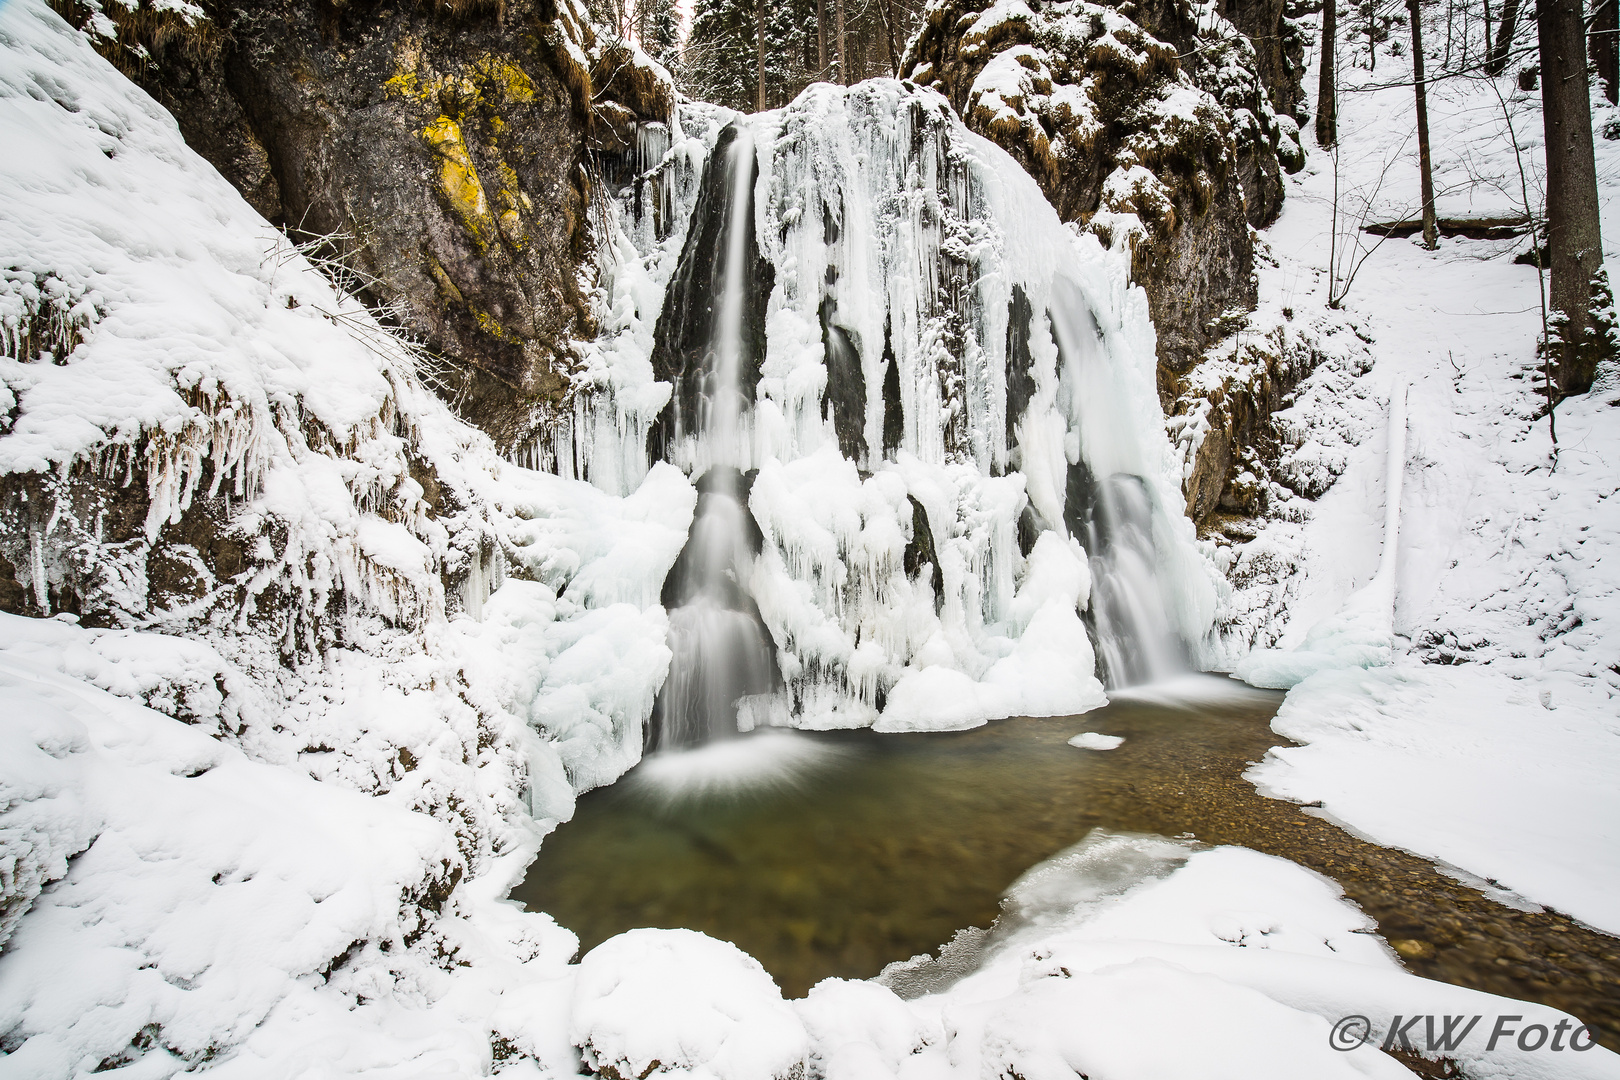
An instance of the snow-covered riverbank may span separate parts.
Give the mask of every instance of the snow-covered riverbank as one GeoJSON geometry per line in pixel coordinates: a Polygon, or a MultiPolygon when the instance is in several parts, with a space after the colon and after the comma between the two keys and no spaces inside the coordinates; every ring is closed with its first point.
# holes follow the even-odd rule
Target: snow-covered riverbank
{"type": "MultiPolygon", "coordinates": [[[[11,350],[26,319],[71,343],[78,328],[102,327],[86,355],[5,357],[6,469],[64,468],[126,421],[124,456],[96,456],[97,477],[119,472],[142,430],[173,438],[153,480],[144,542],[200,498],[236,499],[296,542],[244,605],[182,639],[158,611],[113,629],[0,615],[0,1077],[165,1076],[206,1068],[223,1076],[567,1076],[589,1067],[719,1080],[896,1078],[1407,1075],[1374,1047],[1331,1044],[1335,1021],[1361,1014],[1380,1038],[1396,1014],[1521,1016],[1525,1024],[1574,1026],[1555,1011],[1420,979],[1406,972],[1335,885],[1295,865],[1245,850],[1103,834],[1028,874],[1010,895],[1011,916],[965,977],[907,1001],[880,983],[831,981],[791,1003],[734,947],[682,931],[638,931],[575,961],[573,934],[502,899],[580,790],[613,780],[631,764],[668,656],[657,586],[678,555],[694,506],[692,485],[663,465],[624,497],[509,465],[430,393],[358,305],[337,295],[182,142],[171,121],[37,0],[0,6],[0,121],[7,136],[3,294],[11,350]],[[323,618],[342,592],[343,643],[288,615],[286,656],[252,631],[280,591],[323,618]],[[404,609],[426,612],[420,634],[388,625],[404,609]],[[504,580],[498,546],[530,580],[504,580]]],[[[1279,515],[1253,544],[1304,579],[1272,619],[1289,648],[1373,575],[1381,552],[1384,404],[1393,386],[1411,387],[1391,665],[1320,673],[1295,688],[1276,725],[1306,746],[1275,753],[1252,774],[1269,792],[1311,802],[1354,829],[1616,930],[1616,892],[1615,543],[1613,388],[1561,406],[1559,469],[1550,470],[1532,381],[1534,279],[1505,242],[1447,241],[1438,256],[1392,240],[1365,264],[1343,314],[1323,314],[1320,265],[1331,177],[1318,154],[1273,230],[1258,322],[1296,319],[1367,342],[1376,366],[1310,398],[1299,429],[1345,432],[1342,478],[1317,504],[1279,515]]],[[[1476,1077],[1620,1076],[1611,1052],[1530,1050],[1479,1031],[1452,1054],[1476,1077]]],[[[1437,146],[1465,145],[1500,174],[1509,158],[1478,117],[1495,98],[1436,95],[1437,146]]],[[[1343,130],[1393,131],[1404,89],[1350,98],[1343,130]]],[[[111,584],[144,599],[148,580],[108,561],[111,584]]],[[[1056,574],[1065,622],[1075,626],[1076,574],[1056,574]]],[[[1615,143],[1600,143],[1611,204],[1615,143]]],[[[78,523],[100,543],[102,519],[78,523]]],[[[45,590],[43,563],[24,574],[45,590]]]]}
{"type": "MultiPolygon", "coordinates": [[[[1282,217],[1264,236],[1272,257],[1262,268],[1262,321],[1289,306],[1299,317],[1362,339],[1375,364],[1350,391],[1294,410],[1305,441],[1350,429],[1345,466],[1336,486],[1312,505],[1285,500],[1243,558],[1278,557],[1298,579],[1279,647],[1290,651],[1374,577],[1382,555],[1388,442],[1385,404],[1396,391],[1407,394],[1406,446],[1394,588],[1394,646],[1388,667],[1319,673],[1293,689],[1273,727],[1306,747],[1276,750],[1249,775],[1267,792],[1308,804],[1366,838],[1408,850],[1609,931],[1620,933],[1620,669],[1615,666],[1620,625],[1619,373],[1609,371],[1592,393],[1558,405],[1556,464],[1535,357],[1541,310],[1534,268],[1513,262],[1530,240],[1444,237],[1434,253],[1413,239],[1355,236],[1360,222],[1410,219],[1419,203],[1415,145],[1410,143],[1411,89],[1397,84],[1409,61],[1388,55],[1375,73],[1349,67],[1340,128],[1341,255],[1347,236],[1371,249],[1339,312],[1324,312],[1334,176],[1331,156],[1318,152],[1291,185],[1282,217]]],[[[1539,94],[1471,79],[1439,83],[1430,93],[1439,215],[1454,218],[1522,216],[1518,168],[1505,117],[1510,117],[1535,201],[1543,152],[1539,94]]],[[[1607,251],[1620,251],[1620,141],[1596,141],[1607,251]]],[[[1599,129],[1615,111],[1594,94],[1599,129]]]]}

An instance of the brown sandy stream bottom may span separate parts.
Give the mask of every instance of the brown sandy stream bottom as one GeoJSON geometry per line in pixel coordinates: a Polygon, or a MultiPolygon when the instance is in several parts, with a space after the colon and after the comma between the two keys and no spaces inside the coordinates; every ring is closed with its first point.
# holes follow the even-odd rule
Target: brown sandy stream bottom
{"type": "Polygon", "coordinates": [[[733,942],[760,960],[789,996],[800,996],[823,977],[874,977],[887,963],[934,951],[960,928],[991,926],[1002,893],[1024,870],[1082,839],[1093,828],[1193,837],[1210,845],[1236,844],[1289,859],[1332,878],[1370,915],[1413,972],[1431,978],[1558,1007],[1599,1028],[1603,1045],[1620,1048],[1620,940],[1588,929],[1555,912],[1525,912],[1499,904],[1413,856],[1364,842],[1295,805],[1260,796],[1241,774],[1282,739],[1267,726],[1283,695],[1255,692],[1232,700],[1186,707],[1123,701],[1079,717],[1001,720],[967,732],[879,736],[869,731],[796,734],[828,758],[793,785],[662,801],[637,774],[581,798],[575,818],[551,836],[513,896],[579,934],[583,952],[634,926],[687,927],[733,942]],[[1066,740],[1086,730],[1126,737],[1122,747],[1104,753],[1069,747],[1066,740]]]}

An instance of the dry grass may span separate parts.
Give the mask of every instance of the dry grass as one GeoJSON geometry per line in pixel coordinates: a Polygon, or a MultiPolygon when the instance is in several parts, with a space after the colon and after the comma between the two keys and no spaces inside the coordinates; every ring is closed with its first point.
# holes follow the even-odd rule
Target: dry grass
{"type": "MultiPolygon", "coordinates": [[[[89,34],[91,42],[99,53],[133,81],[141,82],[154,62],[177,59],[199,66],[208,63],[222,51],[229,39],[216,23],[206,18],[189,18],[175,11],[157,11],[141,5],[130,11],[117,4],[109,4],[103,10],[117,28],[116,39],[111,40],[94,33],[89,34]]],[[[89,7],[75,0],[49,0],[51,7],[73,26],[87,30],[93,12],[89,7]]]]}

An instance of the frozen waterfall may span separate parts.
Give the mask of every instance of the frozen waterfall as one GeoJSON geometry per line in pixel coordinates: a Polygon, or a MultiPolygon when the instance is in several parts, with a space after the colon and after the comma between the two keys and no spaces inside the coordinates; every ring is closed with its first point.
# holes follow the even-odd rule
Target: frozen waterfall
{"type": "Polygon", "coordinates": [[[761,721],[813,728],[874,726],[891,731],[971,726],[997,716],[1072,714],[1104,703],[1104,688],[1152,680],[1196,663],[1225,584],[1182,513],[1181,464],[1165,435],[1145,296],[1129,283],[1129,257],[1062,223],[1029,177],[998,147],[966,130],[941,96],[905,83],[877,79],[852,88],[815,85],[785,109],[744,117],[708,106],[682,104],[675,125],[637,142],[663,151],[624,163],[598,223],[601,334],[588,348],[571,415],[533,459],[620,493],[636,489],[652,460],[673,461],[700,487],[690,542],[663,589],[675,659],[657,710],[655,745],[678,745],[734,730],[739,699],[746,726],[761,721]]]}
{"type": "Polygon", "coordinates": [[[671,664],[649,728],[649,749],[659,750],[689,747],[738,734],[738,702],[771,692],[777,683],[774,647],[748,588],[757,531],[743,503],[745,481],[737,466],[747,460],[745,431],[750,409],[742,388],[748,260],[753,244],[749,224],[755,168],[754,140],[746,128],[734,123],[712,155],[705,181],[706,212],[719,224],[707,249],[691,249],[686,280],[691,286],[703,268],[708,288],[684,314],[699,325],[682,329],[700,334],[707,328],[707,346],[683,374],[694,393],[690,412],[675,407],[667,421],[671,449],[690,464],[706,464],[689,541],[667,579],[662,599],[669,611],[671,664]]]}

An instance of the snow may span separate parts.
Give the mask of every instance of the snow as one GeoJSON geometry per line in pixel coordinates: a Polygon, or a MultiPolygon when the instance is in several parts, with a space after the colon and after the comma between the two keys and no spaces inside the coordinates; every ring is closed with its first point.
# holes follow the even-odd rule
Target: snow
{"type": "MultiPolygon", "coordinates": [[[[1393,1012],[1495,1016],[1505,1008],[1549,1029],[1565,1016],[1557,1011],[1426,980],[1405,973],[1387,947],[1368,933],[1370,923],[1330,881],[1286,861],[1239,848],[1199,849],[1196,844],[1100,831],[1026,874],[1010,890],[997,923],[965,963],[966,978],[943,974],[932,992],[906,1002],[915,1018],[926,1018],[918,1050],[902,1067],[860,1074],[915,1077],[994,1075],[1148,1077],[1411,1076],[1407,1070],[1375,1048],[1388,1033],[1393,1012]],[[1330,1025],[1355,1014],[1370,1019],[1372,1044],[1340,1049],[1330,1042],[1330,1025]]],[[[1487,1051],[1485,1032],[1476,1032],[1450,1055],[1472,1076],[1620,1076],[1620,1058],[1605,1051],[1523,1053],[1509,1040],[1487,1051]]],[[[896,1019],[885,1024],[889,1047],[867,1035],[873,1053],[854,1053],[855,1024],[838,1040],[840,1059],[881,1062],[909,1026],[896,1019]]]]}
{"type": "MultiPolygon", "coordinates": [[[[610,207],[601,338],[569,426],[525,456],[558,476],[507,463],[423,387],[412,355],[285,245],[181,140],[172,122],[36,0],[0,8],[0,178],[2,474],[88,469],[148,483],[147,539],[217,485],[252,553],[248,570],[192,607],[157,613],[131,599],[118,626],[0,616],[0,1041],[7,1074],[66,1078],[102,1068],[138,1075],[574,1075],[580,1062],[634,1076],[893,1078],[1410,1075],[1373,1047],[1334,1050],[1330,1025],[1359,1013],[1382,1038],[1391,1012],[1518,1016],[1552,1028],[1564,1014],[1408,975],[1331,881],[1257,852],[1099,833],[1019,879],[996,926],[869,982],[827,980],[793,1003],[736,947],[686,930],[636,930],[573,960],[574,935],[502,898],[582,790],[613,781],[640,759],[642,730],[669,660],[659,589],[686,538],[696,494],[682,471],[632,454],[667,397],[646,363],[652,320],[682,239],[610,207]],[[430,463],[461,509],[431,507],[410,455],[430,463]],[[289,597],[285,626],[259,624],[278,591],[289,597]]],[[[1612,632],[1617,607],[1614,382],[1562,406],[1556,471],[1524,369],[1532,354],[1534,282],[1501,242],[1447,241],[1438,256],[1392,241],[1370,257],[1342,313],[1312,315],[1285,340],[1328,353],[1286,413],[1290,468],[1325,494],[1314,503],[1282,493],[1256,539],[1226,551],[1238,588],[1227,596],[1175,506],[1200,425],[1187,417],[1162,440],[1146,306],[1116,257],[1061,226],[1005,155],[963,131],[934,97],[883,81],[848,91],[822,86],[789,111],[757,119],[765,149],[756,209],[779,265],[752,508],[769,540],[751,585],[785,648],[804,726],[966,727],[1006,713],[1070,713],[1103,704],[1081,613],[1093,583],[1073,537],[1049,527],[1025,557],[1012,529],[1027,502],[1052,523],[1065,469],[1082,458],[1143,474],[1164,514],[1164,567],[1186,602],[1171,616],[1196,639],[1223,613],[1211,655],[1262,645],[1330,658],[1292,688],[1275,728],[1304,745],[1274,751],[1249,774],[1268,794],[1313,803],[1354,830],[1611,931],[1620,929],[1612,632]],[[899,326],[907,431],[892,459],[846,462],[813,399],[825,376],[814,309],[831,264],[871,389],[881,385],[884,318],[899,326]],[[1059,317],[1035,321],[1032,411],[1007,445],[1000,357],[1012,284],[1059,317]],[[944,253],[979,266],[983,322],[949,328],[923,307],[944,253]],[[1348,664],[1311,629],[1342,614],[1380,618],[1377,665],[1348,664]],[[915,501],[927,511],[944,588],[902,569],[915,501]],[[815,193],[848,187],[846,243],[828,250],[815,193]],[[944,199],[928,208],[893,200],[917,166],[944,199]],[[895,152],[920,114],[935,139],[921,164],[895,152]],[[1103,389],[1058,361],[1096,347],[1103,389]],[[1096,424],[1126,417],[1137,438],[1096,439],[1096,424]],[[1406,423],[1384,420],[1404,386],[1406,423]]],[[[1257,324],[1279,327],[1319,292],[1329,174],[1318,154],[1270,236],[1257,324]]],[[[1432,94],[1443,176],[1507,160],[1479,88],[1432,94]]],[[[683,103],[658,168],[669,219],[684,224],[708,148],[729,114],[683,103]]],[[[1479,1034],[1453,1054],[1472,1077],[1617,1077],[1616,1055],[1487,1049],[1479,1034]]],[[[838,761],[771,731],[724,748],[715,770],[778,785],[838,761]]],[[[1409,103],[1401,89],[1346,96],[1342,125],[1373,142],[1350,178],[1365,189],[1409,103]]],[[[61,575],[62,531],[94,524],[51,520],[18,573],[38,597],[61,575]]],[[[1620,146],[1600,144],[1607,209],[1620,146]]],[[[1401,206],[1414,182],[1397,177],[1379,208],[1401,206]]],[[[701,767],[671,779],[671,789],[713,783],[701,767]]],[[[1173,685],[1138,692],[1146,701],[1195,695],[1173,685]]]]}
{"type": "Polygon", "coordinates": [[[1125,740],[1120,736],[1111,736],[1094,732],[1084,732],[1074,736],[1067,741],[1069,745],[1081,749],[1104,751],[1118,748],[1125,740]]]}
{"type": "Polygon", "coordinates": [[[1276,749],[1247,774],[1265,793],[1302,802],[1321,800],[1326,814],[1360,833],[1441,860],[1611,933],[1620,932],[1620,873],[1612,856],[1620,814],[1620,795],[1611,781],[1620,744],[1620,725],[1613,712],[1580,700],[1538,700],[1532,685],[1470,666],[1333,670],[1314,675],[1290,694],[1273,725],[1276,731],[1306,746],[1276,749]]]}
{"type": "Polygon", "coordinates": [[[745,1080],[765,1076],[784,1076],[804,1058],[807,1041],[803,1025],[762,966],[735,946],[691,930],[646,928],[625,932],[597,947],[579,961],[570,1025],[572,1042],[581,1048],[586,1065],[597,1073],[612,1068],[621,1078],[652,1073],[703,1080],[745,1080]]]}
{"type": "Polygon", "coordinates": [[[42,4],[19,0],[0,9],[0,122],[7,134],[0,240],[9,265],[0,295],[6,418],[0,430],[0,473],[39,470],[47,505],[29,527],[18,575],[41,600],[83,552],[104,575],[111,626],[0,615],[0,808],[0,1022],[9,1072],[47,1078],[124,1065],[158,1077],[198,1066],[247,1075],[482,1073],[516,1053],[553,1072],[576,1067],[565,1023],[574,935],[502,899],[580,791],[615,779],[640,758],[642,730],[668,662],[659,587],[683,544],[696,493],[675,469],[645,470],[623,495],[511,465],[422,385],[414,353],[320,275],[184,144],[173,122],[42,4]],[[218,494],[225,510],[213,524],[242,542],[247,568],[191,603],[154,611],[139,554],[196,499],[218,494]],[[114,547],[49,486],[78,470],[129,497],[145,516],[143,537],[114,547]],[[424,466],[444,497],[431,504],[418,468],[424,466]]]}
{"type": "MultiPolygon", "coordinates": [[[[1620,591],[1620,508],[1613,479],[1620,443],[1612,418],[1617,388],[1611,371],[1593,392],[1557,407],[1559,452],[1554,463],[1534,356],[1540,306],[1535,271],[1511,261],[1529,242],[1444,238],[1434,254],[1410,240],[1387,240],[1367,257],[1339,312],[1314,316],[1313,335],[1337,358],[1365,350],[1373,365],[1334,360],[1319,369],[1281,418],[1314,470],[1325,468],[1339,479],[1313,505],[1282,490],[1256,540],[1234,546],[1234,609],[1268,649],[1237,664],[1238,674],[1263,685],[1293,686],[1273,728],[1305,746],[1275,749],[1248,774],[1267,793],[1305,803],[1363,837],[1432,858],[1461,878],[1553,907],[1608,932],[1620,931],[1620,816],[1611,781],[1620,762],[1620,675],[1611,666],[1620,591]],[[1405,393],[1404,453],[1385,417],[1405,393]],[[1398,514],[1400,545],[1383,540],[1398,514]]],[[[1538,93],[1518,92],[1505,77],[1500,100],[1488,83],[1452,80],[1435,83],[1429,95],[1440,216],[1522,213],[1518,173],[1504,111],[1523,154],[1532,199],[1539,200],[1542,128],[1538,93]]],[[[1362,67],[1340,65],[1355,91],[1341,97],[1339,183],[1350,222],[1341,224],[1341,249],[1358,219],[1388,220],[1416,214],[1416,148],[1401,141],[1410,128],[1411,88],[1383,87],[1362,67]]],[[[1261,325],[1285,304],[1302,312],[1324,300],[1333,160],[1318,152],[1291,188],[1261,264],[1261,325]]],[[[1597,140],[1606,251],[1620,250],[1620,144],[1597,140]]],[[[1600,131],[1614,112],[1597,94],[1594,109],[1600,131]]]]}
{"type": "MultiPolygon", "coordinates": [[[[451,1049],[468,1038],[454,1023],[425,1021],[411,1034],[398,1030],[398,1012],[437,994],[432,983],[444,975],[412,956],[406,945],[430,930],[421,899],[454,883],[464,865],[451,829],[397,800],[373,798],[250,758],[200,731],[7,651],[0,659],[0,693],[6,717],[6,797],[18,796],[14,771],[55,791],[21,819],[6,817],[6,853],[37,851],[42,840],[59,864],[46,870],[55,880],[16,927],[0,965],[0,1023],[8,1033],[8,1069],[21,1076],[63,1076],[143,1055],[131,1039],[145,1029],[160,1075],[225,1054],[214,1066],[228,1073],[268,1057],[289,1069],[320,1059],[323,1040],[392,1032],[399,1040],[379,1056],[352,1065],[379,1068],[451,1049]],[[71,814],[39,815],[61,799],[76,803],[71,814]],[[50,818],[78,829],[74,836],[53,835],[50,818]],[[61,855],[75,855],[63,874],[61,855]]],[[[554,965],[574,949],[572,936],[541,916],[528,916],[527,934],[554,965]]]]}

